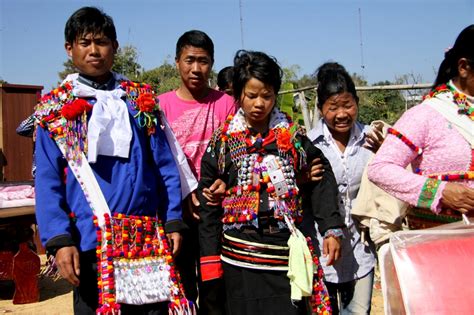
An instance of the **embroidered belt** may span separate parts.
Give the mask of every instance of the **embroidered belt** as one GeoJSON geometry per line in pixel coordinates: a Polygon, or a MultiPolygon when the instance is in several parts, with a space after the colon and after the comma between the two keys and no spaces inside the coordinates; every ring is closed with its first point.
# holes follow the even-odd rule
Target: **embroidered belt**
{"type": "Polygon", "coordinates": [[[230,236],[224,233],[222,241],[221,258],[223,261],[236,266],[254,269],[271,270],[280,270],[284,271],[288,270],[288,265],[289,247],[285,246],[272,245],[246,241],[230,236]]]}
{"type": "Polygon", "coordinates": [[[423,229],[429,228],[462,220],[462,216],[459,212],[450,210],[443,210],[438,214],[433,213],[430,209],[413,207],[408,210],[407,217],[408,225],[410,230],[423,229]]]}

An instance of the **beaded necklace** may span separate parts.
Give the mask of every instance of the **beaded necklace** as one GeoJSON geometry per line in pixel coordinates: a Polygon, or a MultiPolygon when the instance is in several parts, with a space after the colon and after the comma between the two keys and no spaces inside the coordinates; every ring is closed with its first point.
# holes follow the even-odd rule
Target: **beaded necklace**
{"type": "Polygon", "coordinates": [[[444,93],[451,93],[453,97],[453,101],[458,107],[458,113],[463,115],[467,115],[471,120],[474,120],[474,106],[467,100],[467,96],[463,93],[458,91],[453,85],[451,81],[446,84],[442,84],[436,87],[430,91],[430,93],[425,96],[424,99],[435,97],[439,94],[444,93]]]}

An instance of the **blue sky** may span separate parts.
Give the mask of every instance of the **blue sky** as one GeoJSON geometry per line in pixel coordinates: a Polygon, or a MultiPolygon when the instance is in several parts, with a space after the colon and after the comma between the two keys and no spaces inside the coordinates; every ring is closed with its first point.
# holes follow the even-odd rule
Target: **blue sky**
{"type": "Polygon", "coordinates": [[[93,5],[101,8],[115,19],[119,42],[123,46],[129,44],[134,45],[139,53],[139,63],[147,70],[157,67],[165,60],[173,62],[176,39],[187,30],[198,29],[205,31],[213,39],[215,46],[215,70],[231,64],[235,51],[242,48],[264,51],[276,57],[282,66],[300,65],[301,69],[299,75],[310,74],[321,64],[327,61],[338,61],[351,72],[361,73],[370,84],[384,80],[392,81],[398,76],[410,73],[421,76],[424,82],[432,82],[445,50],[453,44],[457,35],[465,26],[474,23],[474,0],[335,0],[331,1],[311,0],[240,0],[243,21],[241,33],[239,0],[105,0],[99,1],[65,0],[0,0],[0,77],[10,83],[44,85],[48,89],[58,81],[57,73],[63,69],[62,64],[67,58],[64,49],[64,25],[68,17],[77,9],[86,5],[93,5]],[[361,13],[361,21],[359,29],[359,8],[361,13]],[[362,54],[360,28],[362,32],[362,54]]]}

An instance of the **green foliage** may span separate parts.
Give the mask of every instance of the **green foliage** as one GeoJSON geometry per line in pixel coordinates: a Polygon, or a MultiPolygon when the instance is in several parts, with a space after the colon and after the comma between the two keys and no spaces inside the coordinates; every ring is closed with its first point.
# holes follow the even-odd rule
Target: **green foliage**
{"type": "MultiPolygon", "coordinates": [[[[278,102],[280,110],[281,110],[286,113],[291,117],[293,116],[293,105],[294,107],[293,97],[291,93],[285,93],[287,94],[283,94],[278,97],[278,102]]],[[[289,82],[283,82],[281,88],[283,90],[289,90],[293,89],[293,84],[289,82]]]]}
{"type": "Polygon", "coordinates": [[[298,74],[301,70],[301,67],[298,65],[290,65],[292,66],[282,68],[283,72],[283,79],[282,77],[283,82],[291,82],[293,83],[297,81],[298,79],[298,74]]]}
{"type": "MultiPolygon", "coordinates": [[[[395,90],[374,90],[376,91],[359,92],[360,97],[359,108],[359,120],[367,124],[374,120],[383,120],[392,125],[401,115],[405,109],[405,102],[400,92],[395,90]]],[[[374,83],[374,85],[389,85],[394,83],[387,81],[385,81],[374,83]]]]}
{"type": "MultiPolygon", "coordinates": [[[[301,125],[304,125],[304,120],[300,109],[296,107],[293,97],[293,93],[284,93],[286,94],[279,95],[278,99],[279,109],[286,113],[291,117],[293,121],[297,122],[301,125]]],[[[282,85],[281,90],[290,90],[294,89],[293,83],[289,82],[283,82],[282,85]]]]}
{"type": "Polygon", "coordinates": [[[7,84],[8,82],[0,78],[0,84],[7,84]]]}
{"type": "Polygon", "coordinates": [[[160,66],[151,70],[145,71],[140,75],[139,81],[144,82],[151,84],[155,91],[159,94],[173,90],[178,88],[181,84],[181,80],[178,72],[174,64],[170,64],[166,59],[163,64],[160,66]]]}
{"type": "Polygon", "coordinates": [[[141,72],[142,68],[140,64],[138,64],[138,52],[136,48],[132,45],[128,45],[118,49],[117,53],[115,56],[114,64],[112,70],[116,72],[124,75],[133,81],[137,81],[141,72]]]}

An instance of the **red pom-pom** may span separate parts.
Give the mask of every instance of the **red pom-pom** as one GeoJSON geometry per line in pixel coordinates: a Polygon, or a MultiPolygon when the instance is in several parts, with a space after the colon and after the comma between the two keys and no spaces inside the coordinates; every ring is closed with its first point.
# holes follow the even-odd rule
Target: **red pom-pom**
{"type": "Polygon", "coordinates": [[[139,95],[136,101],[138,107],[141,112],[151,112],[155,109],[156,105],[156,102],[154,97],[152,93],[144,93],[139,95]]]}
{"type": "Polygon", "coordinates": [[[73,101],[73,102],[65,104],[62,108],[61,112],[62,116],[69,120],[74,120],[76,119],[86,111],[90,111],[92,109],[92,105],[83,99],[77,99],[73,101]]]}

